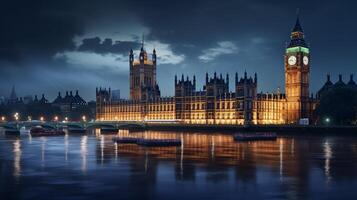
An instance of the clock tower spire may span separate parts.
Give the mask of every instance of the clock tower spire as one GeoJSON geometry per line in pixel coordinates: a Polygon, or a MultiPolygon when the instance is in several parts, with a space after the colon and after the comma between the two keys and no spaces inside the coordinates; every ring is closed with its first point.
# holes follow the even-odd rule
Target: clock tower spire
{"type": "Polygon", "coordinates": [[[285,56],[285,85],[287,104],[287,114],[286,112],[287,119],[287,123],[296,123],[302,118],[309,118],[309,106],[309,84],[310,62],[309,64],[310,57],[310,53],[308,45],[305,40],[304,32],[300,22],[299,15],[298,15],[294,26],[291,33],[290,40],[286,48],[285,56]]]}

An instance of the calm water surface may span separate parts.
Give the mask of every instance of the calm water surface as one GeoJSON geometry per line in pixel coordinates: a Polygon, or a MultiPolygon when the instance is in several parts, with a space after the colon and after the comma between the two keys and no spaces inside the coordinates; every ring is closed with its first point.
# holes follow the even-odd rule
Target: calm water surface
{"type": "Polygon", "coordinates": [[[137,199],[281,199],[357,199],[357,138],[351,137],[323,137],[293,136],[279,137],[277,141],[238,143],[234,142],[231,135],[217,133],[213,134],[176,132],[156,132],[152,131],[131,133],[127,131],[119,131],[118,135],[127,136],[153,138],[180,138],[184,141],[182,147],[165,147],[145,148],[131,144],[117,145],[110,140],[114,135],[89,134],[84,136],[69,135],[57,137],[26,137],[16,138],[0,137],[0,199],[137,199]]]}

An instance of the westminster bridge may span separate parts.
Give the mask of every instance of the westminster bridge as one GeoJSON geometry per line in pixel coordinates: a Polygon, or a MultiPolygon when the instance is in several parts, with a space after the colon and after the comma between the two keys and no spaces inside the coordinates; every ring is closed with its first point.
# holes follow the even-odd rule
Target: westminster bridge
{"type": "Polygon", "coordinates": [[[0,127],[7,129],[15,129],[19,130],[22,126],[29,130],[32,127],[40,125],[44,127],[53,128],[66,128],[71,127],[87,129],[93,129],[100,128],[141,130],[148,129],[146,130],[168,131],[172,130],[194,132],[200,131],[211,132],[221,132],[223,131],[228,133],[245,132],[275,132],[278,134],[310,134],[319,135],[323,134],[352,135],[357,135],[357,125],[345,126],[319,125],[243,125],[221,125],[199,124],[187,124],[175,122],[176,123],[151,123],[140,121],[77,121],[73,122],[69,121],[34,121],[20,121],[4,122],[0,123],[0,127]]]}
{"type": "Polygon", "coordinates": [[[26,129],[30,129],[31,127],[40,126],[46,127],[49,128],[58,128],[75,127],[87,129],[103,128],[124,129],[133,129],[131,128],[141,129],[145,127],[145,124],[140,122],[134,122],[128,121],[122,122],[118,121],[114,122],[108,121],[87,121],[89,122],[81,121],[64,121],[66,122],[54,121],[13,121],[11,122],[4,122],[0,123],[0,127],[7,129],[20,129],[21,127],[25,127],[26,129]]]}

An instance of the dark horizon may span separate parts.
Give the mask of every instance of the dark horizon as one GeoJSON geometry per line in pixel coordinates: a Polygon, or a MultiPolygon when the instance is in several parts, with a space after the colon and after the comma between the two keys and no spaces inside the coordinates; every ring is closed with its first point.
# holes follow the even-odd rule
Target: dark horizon
{"type": "Polygon", "coordinates": [[[155,46],[158,56],[158,82],[163,96],[173,96],[174,76],[184,74],[190,76],[196,75],[198,88],[202,88],[206,71],[211,75],[215,72],[224,74],[229,73],[232,81],[235,71],[242,75],[246,69],[249,75],[258,74],[258,91],[273,92],[279,87],[284,90],[284,49],[296,20],[296,8],[300,8],[300,18],[311,52],[311,79],[310,90],[315,93],[326,80],[326,74],[330,73],[333,82],[338,81],[338,74],[342,74],[345,82],[349,80],[349,74],[357,74],[357,60],[354,56],[354,47],[357,43],[357,38],[350,34],[357,31],[354,20],[357,16],[353,9],[356,3],[326,1],[322,3],[301,1],[298,6],[295,2],[277,1],[270,3],[262,1],[239,1],[220,3],[212,1],[189,1],[173,3],[162,1],[149,2],[131,1],[91,1],[86,4],[71,1],[51,2],[34,1],[36,2],[19,1],[5,3],[0,12],[0,23],[5,30],[0,33],[2,46],[0,50],[0,96],[9,96],[13,85],[15,85],[18,96],[46,94],[47,98],[52,101],[60,90],[63,95],[68,90],[77,91],[87,100],[94,100],[95,88],[101,86],[121,90],[122,97],[128,97],[128,87],[129,71],[128,52],[132,48],[137,57],[142,35],[145,34],[145,47],[150,54],[155,46]]]}

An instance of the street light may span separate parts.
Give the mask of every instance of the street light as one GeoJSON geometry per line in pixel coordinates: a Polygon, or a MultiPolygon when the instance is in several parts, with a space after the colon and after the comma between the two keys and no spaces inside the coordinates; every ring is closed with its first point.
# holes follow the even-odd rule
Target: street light
{"type": "Polygon", "coordinates": [[[55,116],[54,119],[54,121],[58,121],[58,116],[55,116]]]}
{"type": "Polygon", "coordinates": [[[6,119],[5,116],[2,116],[1,119],[3,121],[7,120],[6,119]]]}
{"type": "Polygon", "coordinates": [[[82,118],[82,119],[85,123],[86,120],[86,117],[87,116],[83,115],[82,118]]]}
{"type": "Polygon", "coordinates": [[[326,117],[325,120],[326,125],[328,125],[330,123],[331,119],[328,117],[326,117]]]}
{"type": "Polygon", "coordinates": [[[32,117],[30,116],[28,116],[28,121],[31,121],[32,119],[32,117]]]}
{"type": "Polygon", "coordinates": [[[65,117],[65,121],[68,121],[68,117],[65,117]]]}
{"type": "Polygon", "coordinates": [[[40,118],[40,121],[44,121],[44,117],[42,115],[40,118]]]}
{"type": "Polygon", "coordinates": [[[15,120],[18,121],[19,119],[19,113],[17,111],[14,115],[15,120]]]}

